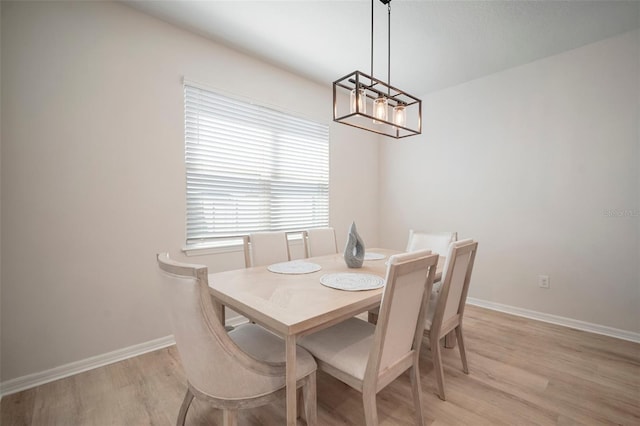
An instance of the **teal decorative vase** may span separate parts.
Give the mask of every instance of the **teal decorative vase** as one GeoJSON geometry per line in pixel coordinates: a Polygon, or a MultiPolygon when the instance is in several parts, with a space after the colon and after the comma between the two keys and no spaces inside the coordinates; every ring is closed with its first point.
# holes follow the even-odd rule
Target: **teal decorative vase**
{"type": "Polygon", "coordinates": [[[357,232],[355,222],[353,222],[349,229],[348,238],[344,253],[344,259],[348,268],[360,268],[363,264],[365,253],[365,247],[362,239],[357,232]]]}

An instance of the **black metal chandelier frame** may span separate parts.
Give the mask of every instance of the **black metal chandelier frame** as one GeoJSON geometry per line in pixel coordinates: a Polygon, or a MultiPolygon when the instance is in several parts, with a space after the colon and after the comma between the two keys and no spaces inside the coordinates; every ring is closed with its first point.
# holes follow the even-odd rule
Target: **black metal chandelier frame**
{"type": "Polygon", "coordinates": [[[397,139],[421,134],[422,128],[422,101],[416,97],[405,92],[395,87],[390,84],[390,0],[379,0],[388,7],[388,68],[387,83],[373,76],[373,46],[374,24],[374,1],[371,0],[371,74],[366,74],[360,71],[355,71],[333,82],[333,117],[334,121],[397,139]],[[376,114],[375,101],[384,98],[384,115],[376,114]],[[350,105],[347,111],[339,111],[340,100],[350,105]],[[367,113],[366,104],[372,104],[372,114],[367,113]],[[389,108],[394,113],[391,119],[387,119],[389,108]],[[403,119],[398,119],[398,111],[403,119]]]}

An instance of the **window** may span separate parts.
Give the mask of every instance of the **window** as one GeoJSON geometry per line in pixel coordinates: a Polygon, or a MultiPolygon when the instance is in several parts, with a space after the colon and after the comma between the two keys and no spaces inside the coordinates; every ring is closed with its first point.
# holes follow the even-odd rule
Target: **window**
{"type": "Polygon", "coordinates": [[[329,161],[328,126],[221,95],[185,82],[185,153],[187,188],[187,247],[205,244],[214,238],[267,230],[298,230],[315,227],[328,226],[329,202],[329,161]]]}

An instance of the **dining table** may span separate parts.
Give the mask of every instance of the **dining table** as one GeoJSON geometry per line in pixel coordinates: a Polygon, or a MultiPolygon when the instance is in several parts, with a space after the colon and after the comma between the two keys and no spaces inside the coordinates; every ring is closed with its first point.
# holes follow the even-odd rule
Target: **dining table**
{"type": "MultiPolygon", "coordinates": [[[[401,251],[379,248],[367,249],[367,255],[361,268],[348,268],[341,253],[290,261],[285,263],[212,273],[208,275],[210,290],[218,315],[224,320],[225,306],[282,337],[285,341],[286,401],[287,426],[297,425],[296,374],[296,343],[300,337],[321,330],[380,305],[383,290],[382,285],[372,289],[350,288],[346,290],[338,289],[330,279],[335,278],[358,278],[374,278],[384,282],[389,257],[401,251]]],[[[444,261],[440,260],[436,273],[436,280],[440,279],[444,261]]],[[[310,419],[309,424],[313,424],[316,419],[310,419]]]]}

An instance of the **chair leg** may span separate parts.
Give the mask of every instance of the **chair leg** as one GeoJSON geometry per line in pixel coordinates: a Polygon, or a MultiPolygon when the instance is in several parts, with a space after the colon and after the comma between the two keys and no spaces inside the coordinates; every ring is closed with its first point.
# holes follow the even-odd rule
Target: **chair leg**
{"type": "Polygon", "coordinates": [[[411,376],[412,392],[414,400],[415,409],[416,415],[416,424],[420,426],[424,426],[424,417],[422,407],[422,393],[420,381],[420,376],[418,364],[418,360],[416,360],[410,372],[411,376]]]}
{"type": "Polygon", "coordinates": [[[306,378],[302,390],[304,401],[304,415],[307,426],[317,426],[317,406],[316,383],[316,372],[313,372],[306,378]]]}
{"type": "Polygon", "coordinates": [[[438,395],[443,401],[446,400],[444,388],[444,376],[442,363],[441,356],[441,350],[439,342],[435,337],[431,342],[431,350],[434,367],[434,372],[435,372],[438,390],[438,395]]]}
{"type": "Polygon", "coordinates": [[[378,314],[369,311],[368,314],[368,322],[375,325],[377,324],[378,316],[378,314]]]}
{"type": "Polygon", "coordinates": [[[462,328],[461,323],[455,329],[460,355],[462,362],[463,367],[463,371],[465,374],[469,374],[468,365],[467,363],[466,352],[464,344],[462,328]]]}
{"type": "Polygon", "coordinates": [[[237,410],[229,409],[224,409],[223,412],[223,426],[237,426],[238,422],[238,412],[237,410]]]}
{"type": "Polygon", "coordinates": [[[378,421],[376,401],[376,394],[375,389],[363,389],[363,400],[365,420],[365,426],[378,426],[378,421]]]}
{"type": "Polygon", "coordinates": [[[178,426],[184,426],[186,418],[187,412],[194,397],[193,393],[188,388],[182,403],[178,416],[176,424],[178,426]]]}

